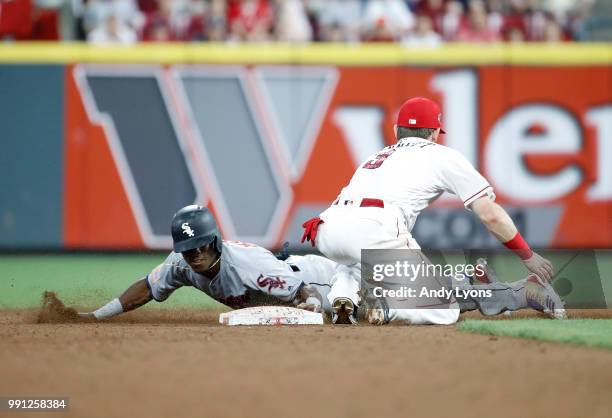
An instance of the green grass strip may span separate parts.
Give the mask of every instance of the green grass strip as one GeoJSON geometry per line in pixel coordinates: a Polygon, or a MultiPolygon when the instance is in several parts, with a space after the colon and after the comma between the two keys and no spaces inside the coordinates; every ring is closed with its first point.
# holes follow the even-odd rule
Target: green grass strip
{"type": "MultiPolygon", "coordinates": [[[[66,304],[91,308],[98,307],[119,295],[135,281],[146,276],[153,268],[165,259],[164,254],[105,254],[101,255],[77,254],[73,255],[0,255],[0,309],[10,309],[33,308],[40,306],[42,293],[46,290],[55,291],[66,304]]],[[[160,303],[152,301],[146,307],[161,308],[210,308],[222,306],[202,292],[190,287],[177,289],[166,302],[160,303]]]]}
{"type": "Polygon", "coordinates": [[[583,319],[551,320],[534,318],[534,319],[498,320],[488,320],[468,319],[458,324],[458,330],[488,335],[514,337],[539,340],[551,342],[558,342],[602,348],[612,349],[612,319],[583,319]]]}

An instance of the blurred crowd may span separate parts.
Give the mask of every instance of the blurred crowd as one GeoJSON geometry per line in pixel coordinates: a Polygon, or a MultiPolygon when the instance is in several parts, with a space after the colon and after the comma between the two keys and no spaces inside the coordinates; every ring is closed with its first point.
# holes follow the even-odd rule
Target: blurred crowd
{"type": "Polygon", "coordinates": [[[186,41],[245,42],[399,42],[409,46],[435,46],[445,42],[558,42],[588,40],[586,28],[593,16],[595,4],[612,0],[0,0],[0,39],[68,39],[85,40],[95,44],[186,41]],[[63,32],[59,29],[67,20],[71,27],[63,32]]]}

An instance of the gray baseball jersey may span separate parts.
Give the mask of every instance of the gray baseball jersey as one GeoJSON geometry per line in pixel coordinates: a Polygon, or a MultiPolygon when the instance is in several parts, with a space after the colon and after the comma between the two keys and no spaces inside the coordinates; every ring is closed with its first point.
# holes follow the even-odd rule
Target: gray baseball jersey
{"type": "Polygon", "coordinates": [[[193,286],[223,304],[235,309],[266,305],[289,305],[295,298],[304,283],[313,283],[324,296],[329,290],[329,285],[336,263],[322,257],[314,256],[299,257],[293,256],[286,261],[279,260],[269,251],[257,245],[234,241],[223,241],[220,270],[217,276],[211,279],[192,270],[180,253],[171,253],[164,262],[151,271],[146,279],[153,298],[158,301],[165,301],[173,291],[183,286],[193,286]]]}

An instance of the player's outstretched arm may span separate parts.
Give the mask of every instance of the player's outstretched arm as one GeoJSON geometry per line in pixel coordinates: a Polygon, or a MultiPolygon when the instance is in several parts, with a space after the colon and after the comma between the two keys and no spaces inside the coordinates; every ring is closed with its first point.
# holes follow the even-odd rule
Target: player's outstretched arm
{"type": "Polygon", "coordinates": [[[322,298],[318,291],[314,287],[307,284],[304,284],[296,296],[294,303],[298,309],[303,309],[308,310],[314,312],[321,312],[322,306],[322,298]]]}
{"type": "Polygon", "coordinates": [[[511,218],[503,208],[488,197],[484,196],[472,202],[471,208],[476,214],[491,233],[508,248],[515,252],[523,261],[527,269],[548,281],[552,280],[554,273],[551,262],[532,251],[519,232],[511,218]]]}
{"type": "Polygon", "coordinates": [[[87,313],[79,313],[81,317],[99,320],[112,317],[135,309],[147,303],[153,299],[145,278],[137,281],[130,286],[120,297],[114,299],[102,307],[93,312],[87,313]]]}

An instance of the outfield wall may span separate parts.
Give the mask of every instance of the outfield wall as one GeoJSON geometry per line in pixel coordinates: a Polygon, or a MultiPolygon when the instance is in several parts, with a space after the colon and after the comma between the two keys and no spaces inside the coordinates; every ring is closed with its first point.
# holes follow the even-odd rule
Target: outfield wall
{"type": "MultiPolygon", "coordinates": [[[[303,221],[328,206],[356,168],[370,153],[393,141],[392,125],[396,109],[408,96],[425,95],[443,104],[444,142],[466,155],[494,186],[500,203],[506,206],[529,241],[540,247],[612,247],[612,46],[602,45],[465,47],[451,46],[435,50],[410,51],[394,46],[335,46],[289,47],[161,45],[96,49],[82,45],[25,45],[0,47],[0,118],[2,149],[0,169],[0,248],[138,249],[170,247],[168,224],[173,211],[194,201],[209,206],[217,216],[225,237],[275,246],[285,240],[297,243],[303,221]]],[[[423,246],[438,248],[482,248],[496,245],[471,214],[452,197],[443,196],[417,223],[414,233],[423,246]]]]}

